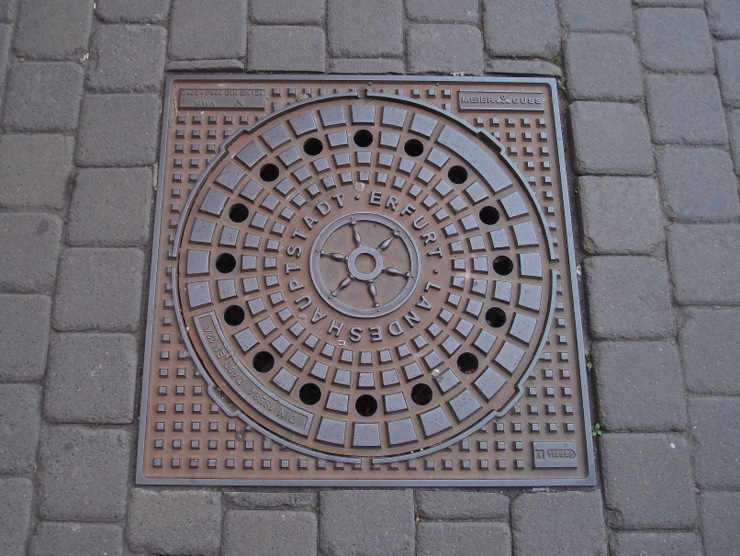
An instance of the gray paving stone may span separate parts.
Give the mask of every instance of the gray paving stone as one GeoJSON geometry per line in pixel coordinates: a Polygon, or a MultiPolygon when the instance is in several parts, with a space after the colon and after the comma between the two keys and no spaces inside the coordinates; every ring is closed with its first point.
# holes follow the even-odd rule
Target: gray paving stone
{"type": "Polygon", "coordinates": [[[72,169],[74,138],[60,135],[46,134],[23,135],[17,134],[0,135],[0,205],[7,208],[42,209],[62,210],[66,199],[66,189],[72,169]]]}
{"type": "Polygon", "coordinates": [[[715,69],[708,23],[704,10],[694,9],[654,8],[637,9],[636,18],[638,35],[643,64],[649,69],[656,71],[708,72],[715,69]]]}
{"type": "Polygon", "coordinates": [[[77,521],[116,521],[124,518],[130,467],[130,434],[124,429],[94,429],[84,426],[46,426],[42,431],[39,447],[38,495],[37,499],[39,515],[46,520],[77,521]]]}
{"type": "Polygon", "coordinates": [[[600,438],[605,504],[613,528],[639,530],[658,529],[693,528],[697,515],[695,497],[688,445],[681,435],[667,434],[607,433],[600,438]]]}
{"type": "Polygon", "coordinates": [[[167,33],[162,27],[147,25],[107,25],[99,28],[93,36],[91,44],[91,63],[88,72],[87,89],[94,92],[138,92],[159,90],[162,84],[166,54],[167,33]]]}
{"type": "Polygon", "coordinates": [[[700,498],[702,521],[702,534],[706,555],[734,554],[740,544],[740,514],[737,509],[740,505],[740,492],[708,492],[702,494],[700,498]]]}
{"type": "Polygon", "coordinates": [[[371,58],[389,56],[402,56],[404,51],[402,21],[403,23],[403,9],[402,0],[379,0],[372,2],[360,0],[327,0],[328,41],[330,52],[336,57],[364,57],[371,58]]]}
{"type": "Polygon", "coordinates": [[[68,217],[68,242],[73,245],[138,246],[148,244],[150,236],[149,230],[152,190],[152,172],[149,168],[101,169],[82,169],[77,175],[68,217]]]}
{"type": "Polygon", "coordinates": [[[646,80],[648,109],[654,142],[659,143],[690,144],[704,145],[723,144],[727,142],[726,126],[716,76],[684,75],[648,75],[646,80]]]}
{"type": "Polygon", "coordinates": [[[317,520],[314,512],[296,511],[255,511],[237,510],[226,512],[224,520],[223,542],[221,554],[225,556],[240,556],[247,552],[251,554],[269,554],[316,555],[317,520]]]}
{"type": "Polygon", "coordinates": [[[674,224],[668,228],[667,240],[670,269],[675,287],[674,295],[677,302],[685,304],[723,304],[740,302],[740,282],[737,278],[740,274],[740,226],[732,224],[702,225],[684,225],[674,224]]]}
{"type": "Polygon", "coordinates": [[[170,4],[170,0],[96,0],[96,14],[103,20],[109,22],[156,22],[165,20],[169,14],[170,4]]]}
{"type": "Polygon", "coordinates": [[[224,59],[220,60],[196,60],[170,61],[166,63],[165,70],[170,71],[244,71],[246,66],[243,61],[234,59],[224,59]]]}
{"type": "Polygon", "coordinates": [[[646,175],[652,173],[654,164],[647,122],[644,116],[636,106],[627,104],[579,101],[571,104],[571,116],[575,147],[576,171],[583,174],[609,174],[646,175]]]}
{"type": "Polygon", "coordinates": [[[25,295],[11,294],[9,295],[0,295],[0,337],[3,341],[3,348],[0,352],[0,381],[38,381],[43,378],[46,367],[51,307],[51,301],[49,297],[38,295],[25,295]]]}
{"type": "Polygon", "coordinates": [[[721,39],[734,38],[740,38],[740,12],[737,8],[736,0],[707,0],[706,2],[710,25],[713,33],[716,37],[721,39]]]}
{"type": "Polygon", "coordinates": [[[483,46],[480,30],[475,26],[452,24],[411,24],[407,32],[407,43],[409,71],[413,73],[447,73],[460,72],[468,74],[481,75],[484,69],[483,46]]]}
{"type": "Polygon", "coordinates": [[[566,74],[568,81],[568,95],[574,99],[611,100],[615,101],[640,99],[643,94],[642,79],[636,46],[631,38],[625,35],[576,33],[569,35],[564,46],[566,74]]]}
{"type": "Polygon", "coordinates": [[[119,556],[123,554],[123,532],[121,526],[112,524],[60,522],[40,522],[30,540],[29,556],[54,556],[64,554],[73,554],[77,556],[96,556],[100,555],[119,556]]]}
{"type": "Polygon", "coordinates": [[[86,95],[82,110],[76,155],[76,162],[82,166],[143,166],[153,164],[156,160],[156,150],[159,132],[160,106],[160,99],[154,94],[113,94],[109,95],[86,95]]]}
{"type": "Polygon", "coordinates": [[[253,26],[251,30],[250,43],[247,66],[249,70],[258,71],[290,71],[321,72],[325,71],[326,64],[325,57],[326,49],[324,31],[317,27],[289,26],[279,26],[253,26]]]}
{"type": "Polygon", "coordinates": [[[415,554],[415,530],[413,494],[411,490],[343,490],[320,492],[320,522],[319,549],[328,556],[362,553],[364,547],[371,547],[376,554],[415,554]]]}
{"type": "Polygon", "coordinates": [[[564,27],[570,31],[589,32],[630,32],[632,28],[632,14],[630,0],[607,0],[596,3],[589,0],[560,0],[560,20],[564,27]]]}
{"type": "Polygon", "coordinates": [[[560,50],[560,28],[556,4],[555,0],[484,0],[483,26],[486,49],[490,54],[529,57],[539,57],[551,60],[560,50]]]}
{"type": "Polygon", "coordinates": [[[46,0],[24,0],[20,5],[14,41],[14,46],[18,55],[25,58],[56,59],[78,59],[86,52],[92,19],[93,9],[93,0],[70,0],[63,2],[50,2],[46,0]]]}
{"type": "Polygon", "coordinates": [[[689,399],[689,414],[694,445],[694,464],[697,484],[703,489],[737,489],[740,485],[740,475],[732,470],[740,469],[740,437],[735,433],[740,425],[740,398],[732,397],[703,397],[689,399]]]}
{"type": "Polygon", "coordinates": [[[633,0],[633,3],[639,6],[662,6],[685,7],[698,7],[703,5],[704,0],[633,0]]]}
{"type": "Polygon", "coordinates": [[[611,431],[658,431],[685,430],[687,425],[686,394],[683,384],[680,361],[675,346],[666,342],[599,342],[594,347],[594,361],[599,403],[599,421],[604,429],[611,431]],[[646,405],[645,400],[651,400],[646,405]]]}
{"type": "Polygon", "coordinates": [[[725,151],[713,148],[667,147],[658,152],[658,165],[666,211],[669,217],[682,221],[718,221],[734,219],[740,215],[737,179],[733,172],[733,164],[731,158],[725,151]]]}
{"type": "Polygon", "coordinates": [[[73,131],[78,123],[80,101],[83,89],[83,72],[79,64],[64,62],[27,62],[18,64],[10,68],[4,102],[4,111],[3,124],[6,130],[29,131],[73,131]]]}
{"type": "Polygon", "coordinates": [[[216,10],[214,5],[197,0],[173,0],[170,22],[169,56],[174,60],[192,59],[223,59],[242,58],[246,55],[247,39],[246,29],[247,19],[247,0],[220,0],[216,10]]]}
{"type": "Polygon", "coordinates": [[[441,554],[456,555],[469,555],[484,554],[494,556],[511,554],[511,534],[507,523],[474,522],[421,522],[418,526],[416,555],[437,555],[441,554]]]}
{"type": "Polygon", "coordinates": [[[137,373],[137,341],[133,336],[121,334],[60,334],[53,339],[50,346],[49,367],[45,386],[44,409],[46,419],[55,422],[80,423],[117,424],[131,423],[134,415],[134,403],[137,373]]]}
{"type": "Polygon", "coordinates": [[[169,489],[158,491],[134,488],[127,518],[126,534],[129,545],[133,550],[173,554],[218,554],[221,536],[221,498],[219,494],[211,491],[178,491],[169,489]]]}
{"type": "Polygon", "coordinates": [[[20,555],[25,554],[26,542],[32,514],[33,486],[30,480],[23,478],[0,478],[0,499],[2,503],[0,507],[0,553],[10,555],[20,555]]]}
{"type": "Polygon", "coordinates": [[[740,41],[727,41],[716,44],[715,49],[720,88],[723,101],[726,106],[740,107],[740,41]]]}
{"type": "Polygon", "coordinates": [[[694,556],[702,553],[701,541],[694,532],[677,532],[673,533],[661,532],[616,532],[612,549],[613,556],[647,556],[651,555],[694,556]]]}
{"type": "Polygon", "coordinates": [[[419,516],[425,519],[459,520],[472,519],[508,519],[509,513],[509,498],[502,494],[489,492],[440,490],[419,490],[417,494],[417,506],[419,516]]]}
{"type": "Polygon", "coordinates": [[[333,73],[352,74],[403,74],[405,71],[404,61],[399,59],[365,58],[336,58],[329,60],[329,71],[333,73]]]}
{"type": "Polygon", "coordinates": [[[0,450],[0,474],[31,474],[34,470],[40,425],[41,386],[33,384],[0,384],[0,450]]]}
{"type": "Polygon", "coordinates": [[[687,320],[680,329],[679,342],[684,363],[687,388],[692,392],[704,394],[740,395],[740,374],[735,366],[740,359],[740,345],[737,341],[737,333],[740,328],[740,309],[735,308],[721,309],[711,309],[691,308],[686,312],[687,320]]]}
{"type": "Polygon", "coordinates": [[[292,0],[252,0],[250,3],[251,15],[255,22],[259,23],[274,24],[312,24],[320,23],[324,20],[325,8],[325,0],[303,0],[299,3],[292,0]]]}
{"type": "Polygon", "coordinates": [[[0,108],[2,108],[3,99],[5,87],[4,85],[7,71],[12,33],[12,26],[8,25],[0,24],[0,108]]]}
{"type": "Polygon", "coordinates": [[[461,0],[454,2],[450,2],[443,0],[406,0],[406,13],[410,20],[429,23],[432,22],[439,23],[443,22],[456,23],[478,23],[479,13],[479,6],[477,0],[461,0]]]}
{"type": "Polygon", "coordinates": [[[20,0],[0,0],[0,21],[6,22],[10,22],[14,21],[17,10],[17,6],[20,0]]]}
{"type": "Polygon", "coordinates": [[[250,509],[316,509],[318,501],[318,493],[314,491],[284,492],[264,492],[260,490],[252,492],[225,492],[223,496],[225,503],[239,508],[250,509]]]}
{"type": "Polygon", "coordinates": [[[515,553],[531,555],[540,554],[574,554],[607,555],[606,531],[604,525],[601,497],[598,491],[590,492],[568,492],[523,494],[514,499],[512,503],[511,523],[514,542],[515,553]]]}
{"type": "Polygon", "coordinates": [[[646,178],[635,178],[585,176],[578,178],[578,192],[583,231],[583,248],[590,254],[651,254],[663,243],[664,237],[661,207],[658,195],[658,186],[654,179],[646,178]]]}
{"type": "Polygon", "coordinates": [[[653,258],[626,256],[589,257],[585,262],[586,285],[590,303],[589,310],[591,331],[595,337],[610,339],[661,339],[671,335],[673,328],[673,322],[667,269],[663,263],[653,258]]]}
{"type": "Polygon", "coordinates": [[[0,261],[13,261],[13,264],[0,264],[0,287],[6,291],[25,293],[41,293],[50,291],[54,284],[62,230],[62,222],[57,216],[40,213],[5,213],[0,215],[0,261]]]}
{"type": "Polygon", "coordinates": [[[728,112],[728,122],[730,131],[730,135],[732,147],[732,154],[735,166],[735,173],[740,175],[740,110],[736,110],[728,112]]]}
{"type": "Polygon", "coordinates": [[[494,59],[489,59],[486,63],[485,73],[509,75],[538,75],[562,77],[563,73],[561,68],[553,63],[539,60],[494,59]]]}
{"type": "Polygon", "coordinates": [[[140,322],[142,279],[144,267],[144,257],[142,252],[136,249],[118,249],[74,248],[65,250],[61,261],[53,317],[54,326],[59,330],[83,330],[96,329],[102,331],[130,331],[137,330],[140,322]]]}

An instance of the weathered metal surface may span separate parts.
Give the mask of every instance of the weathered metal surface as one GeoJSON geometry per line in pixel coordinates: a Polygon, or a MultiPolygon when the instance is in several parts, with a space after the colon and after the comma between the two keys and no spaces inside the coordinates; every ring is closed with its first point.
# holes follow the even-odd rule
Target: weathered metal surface
{"type": "Polygon", "coordinates": [[[185,76],[169,79],[163,136],[143,397],[138,477],[140,483],[316,484],[589,484],[593,479],[579,319],[554,83],[549,80],[447,79],[199,77],[185,76]]]}

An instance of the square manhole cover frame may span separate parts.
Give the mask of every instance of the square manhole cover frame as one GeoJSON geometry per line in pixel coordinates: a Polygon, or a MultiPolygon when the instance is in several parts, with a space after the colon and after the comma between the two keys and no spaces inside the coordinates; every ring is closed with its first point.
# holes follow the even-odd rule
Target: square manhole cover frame
{"type": "MultiPolygon", "coordinates": [[[[173,74],[166,79],[149,290],[149,300],[143,372],[136,480],[138,484],[163,485],[283,486],[594,486],[594,456],[577,276],[556,81],[552,78],[405,76],[173,74]],[[318,427],[319,450],[290,441],[250,418],[250,407],[236,407],[227,383],[215,383],[203,375],[226,373],[216,357],[199,353],[181,331],[199,327],[203,314],[186,323],[179,305],[178,278],[199,265],[197,257],[180,258],[187,214],[198,196],[193,190],[207,185],[207,174],[215,172],[226,147],[270,119],[297,107],[346,102],[342,95],[364,99],[363,104],[387,104],[388,114],[397,114],[394,103],[404,103],[443,119],[445,113],[462,120],[474,135],[480,131],[521,180],[542,222],[550,259],[543,266],[553,275],[548,320],[543,337],[509,402],[472,426],[417,451],[394,454],[363,453],[364,447],[380,446],[380,440],[367,441],[367,425],[355,423],[354,450],[344,455],[339,447],[320,444],[335,442],[318,427]]],[[[486,165],[477,149],[450,132],[446,143],[441,133],[435,140],[453,149],[464,143],[471,168],[486,165]]],[[[454,387],[437,368],[412,365],[429,379],[436,397],[454,387]]],[[[231,164],[215,178],[217,184],[239,190],[249,177],[231,164]]],[[[333,232],[363,229],[348,215],[332,222],[333,232]]],[[[424,117],[419,114],[404,132],[424,140],[424,117]]],[[[360,198],[369,179],[354,178],[340,181],[360,198]]],[[[377,295],[359,266],[350,267],[350,278],[377,295]]],[[[438,420],[415,415],[420,430],[443,429],[438,420]]],[[[490,387],[490,380],[479,379],[466,407],[490,387]]],[[[461,423],[467,415],[457,397],[449,406],[461,423]]],[[[391,226],[383,216],[360,216],[376,227],[391,226]]],[[[263,133],[263,147],[281,144],[276,133],[263,133]]],[[[419,142],[404,136],[409,160],[419,142]]],[[[498,208],[515,217],[518,209],[505,201],[498,208]]],[[[491,234],[486,253],[493,256],[497,247],[495,234],[491,234]]],[[[369,376],[353,361],[345,372],[369,376]]],[[[422,169],[414,179],[431,189],[434,179],[422,179],[422,169]]],[[[242,150],[241,162],[248,162],[254,142],[242,150]]],[[[352,109],[352,117],[362,122],[362,108],[352,109]]],[[[306,121],[298,116],[289,124],[298,136],[297,122],[306,121]]],[[[466,193],[472,202],[477,194],[474,184],[466,193]]],[[[353,257],[367,255],[359,242],[353,257]]],[[[339,289],[324,295],[331,305],[339,289]]],[[[299,378],[310,369],[295,365],[299,378]]],[[[227,340],[222,343],[227,358],[231,357],[227,340]]],[[[482,296],[498,296],[494,286],[482,296]]],[[[333,409],[328,401],[319,417],[333,409]]],[[[426,331],[433,345],[437,336],[426,331]]],[[[188,229],[191,240],[199,232],[188,229]]],[[[298,333],[290,342],[304,340],[298,333]]],[[[293,162],[279,158],[286,167],[293,162]]]]}

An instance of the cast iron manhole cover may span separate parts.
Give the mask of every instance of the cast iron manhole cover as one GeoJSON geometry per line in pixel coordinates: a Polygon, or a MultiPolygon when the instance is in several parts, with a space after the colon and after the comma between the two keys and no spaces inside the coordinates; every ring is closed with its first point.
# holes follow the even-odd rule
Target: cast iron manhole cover
{"type": "Polygon", "coordinates": [[[477,79],[406,80],[337,78],[186,77],[168,80],[153,263],[138,471],[140,483],[326,484],[591,484],[593,480],[579,321],[554,85],[551,80],[477,79]]]}

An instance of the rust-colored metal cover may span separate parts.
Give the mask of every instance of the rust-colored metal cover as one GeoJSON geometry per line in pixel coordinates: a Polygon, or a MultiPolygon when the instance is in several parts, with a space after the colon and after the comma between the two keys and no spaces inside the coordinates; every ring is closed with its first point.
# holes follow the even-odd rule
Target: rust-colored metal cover
{"type": "Polygon", "coordinates": [[[555,82],[549,79],[224,76],[172,76],[167,83],[152,264],[137,479],[141,484],[308,485],[586,485],[594,480],[582,341],[555,82]]]}

